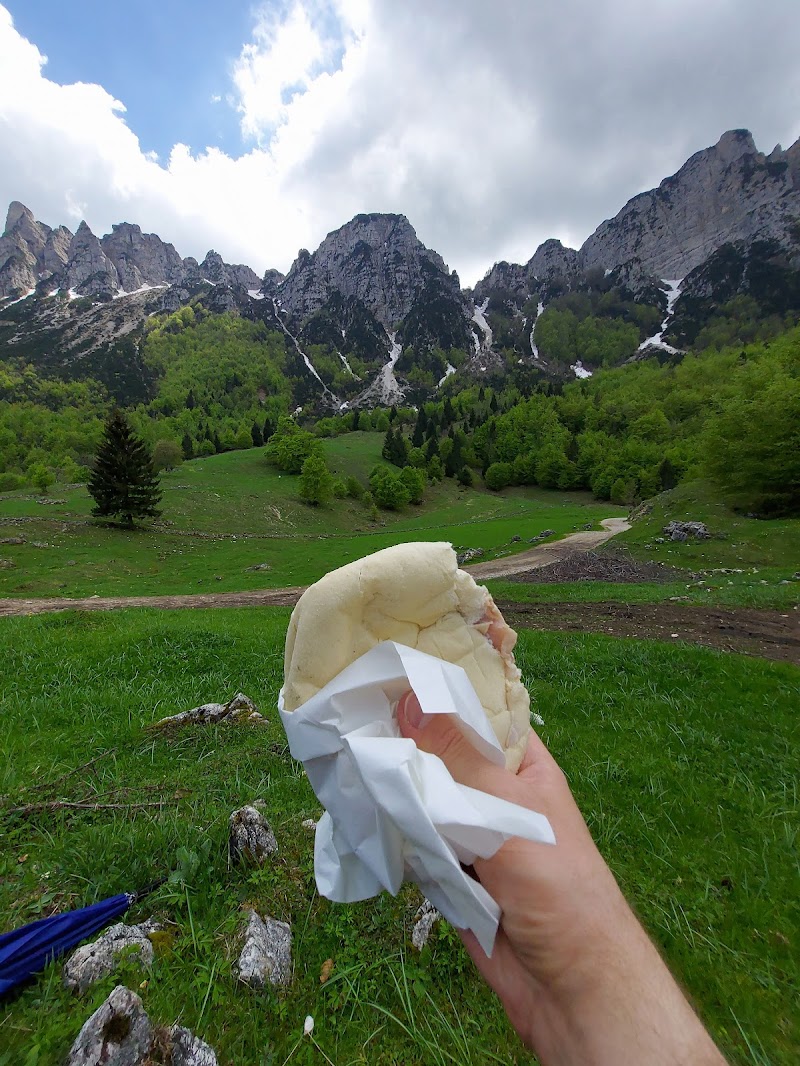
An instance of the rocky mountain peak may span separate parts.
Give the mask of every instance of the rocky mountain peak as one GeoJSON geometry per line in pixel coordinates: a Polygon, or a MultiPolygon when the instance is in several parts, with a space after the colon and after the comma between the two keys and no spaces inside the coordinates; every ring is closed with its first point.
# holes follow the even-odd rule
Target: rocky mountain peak
{"type": "Polygon", "coordinates": [[[738,129],[725,132],[716,144],[694,154],[675,174],[661,182],[660,187],[632,198],[614,218],[602,223],[581,248],[584,267],[600,266],[610,269],[638,256],[644,270],[660,277],[684,277],[727,242],[773,239],[784,245],[790,227],[800,213],[800,150],[797,143],[786,152],[775,150],[768,157],[758,151],[749,130],[738,129]]]}
{"type": "Polygon", "coordinates": [[[6,219],[6,224],[3,236],[7,236],[17,227],[21,221],[26,222],[30,225],[37,226],[32,213],[25,205],[18,201],[12,201],[9,206],[6,219]]]}
{"type": "Polygon", "coordinates": [[[313,255],[302,249],[278,291],[282,307],[294,317],[304,319],[321,307],[334,292],[358,298],[388,328],[398,323],[408,315],[417,294],[432,276],[447,279],[445,284],[458,294],[458,279],[453,280],[442,258],[421,243],[407,218],[403,215],[371,213],[358,215],[339,229],[328,234],[313,255]]]}

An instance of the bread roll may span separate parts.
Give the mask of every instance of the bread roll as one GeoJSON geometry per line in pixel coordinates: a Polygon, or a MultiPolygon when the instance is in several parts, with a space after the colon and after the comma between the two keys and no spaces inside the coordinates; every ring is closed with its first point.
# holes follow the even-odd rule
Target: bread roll
{"type": "Polygon", "coordinates": [[[346,667],[378,643],[391,640],[454,663],[465,669],[506,757],[506,767],[515,772],[521,763],[530,730],[529,698],[512,655],[517,635],[505,622],[487,590],[458,568],[455,552],[449,543],[406,543],[380,551],[327,574],[303,594],[293,611],[286,639],[284,705],[287,711],[296,710],[346,667]]]}

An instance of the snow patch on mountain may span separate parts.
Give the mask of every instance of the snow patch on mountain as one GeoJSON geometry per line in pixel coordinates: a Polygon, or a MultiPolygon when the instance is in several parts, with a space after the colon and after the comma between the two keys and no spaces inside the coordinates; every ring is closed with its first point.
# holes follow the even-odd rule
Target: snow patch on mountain
{"type": "Polygon", "coordinates": [[[7,308],[28,298],[35,293],[35,289],[30,289],[21,296],[17,298],[10,301],[4,305],[3,310],[7,308]]]}
{"type": "Polygon", "coordinates": [[[683,279],[662,279],[662,283],[667,286],[667,304],[666,315],[661,324],[659,332],[641,342],[637,350],[641,351],[648,347],[658,347],[672,354],[678,354],[679,350],[663,341],[663,335],[668,325],[676,301],[679,295],[683,279]]]}
{"type": "Polygon", "coordinates": [[[576,360],[575,364],[570,365],[570,368],[573,372],[576,378],[583,379],[590,378],[592,375],[592,371],[584,367],[581,360],[576,360]]]}
{"type": "MultiPolygon", "coordinates": [[[[480,306],[474,305],[473,312],[471,319],[478,327],[483,335],[482,350],[491,350],[493,335],[492,330],[485,317],[485,313],[490,299],[487,297],[480,306]]],[[[476,354],[480,350],[476,348],[476,354]]]]}
{"type": "Polygon", "coordinates": [[[438,382],[437,388],[441,386],[447,379],[450,376],[456,372],[456,367],[453,366],[447,361],[446,370],[444,375],[438,382]]]}

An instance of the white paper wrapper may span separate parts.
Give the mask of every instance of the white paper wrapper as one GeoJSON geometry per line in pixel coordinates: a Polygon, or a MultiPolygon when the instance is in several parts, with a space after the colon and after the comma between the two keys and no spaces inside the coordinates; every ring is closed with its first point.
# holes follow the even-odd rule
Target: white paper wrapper
{"type": "Polygon", "coordinates": [[[545,816],[455,782],[439,758],[419,750],[413,741],[401,737],[393,710],[398,700],[410,687],[416,693],[425,714],[454,714],[475,748],[498,765],[504,765],[504,756],[464,669],[394,642],[383,642],[359,658],[295,712],[285,712],[281,691],[279,708],[293,757],[303,763],[315,792],[326,811],[316,827],[315,872],[319,894],[337,902],[352,902],[372,897],[384,889],[396,895],[404,879],[415,881],[435,907],[455,926],[472,930],[486,953],[491,955],[501,910],[487,891],[462,870],[461,864],[471,865],[476,857],[489,858],[513,835],[554,845],[553,831],[545,816]]]}

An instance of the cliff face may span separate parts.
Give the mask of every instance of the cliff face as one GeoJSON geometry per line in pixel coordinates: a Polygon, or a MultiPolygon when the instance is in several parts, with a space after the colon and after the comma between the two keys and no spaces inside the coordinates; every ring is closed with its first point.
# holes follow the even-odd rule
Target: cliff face
{"type": "Polygon", "coordinates": [[[130,293],[146,286],[165,286],[196,280],[210,281],[214,284],[256,289],[261,286],[261,279],[247,266],[226,264],[216,252],[211,251],[200,265],[193,259],[182,259],[172,244],[165,243],[156,234],[145,234],[138,225],[124,223],[112,226],[112,233],[98,239],[85,222],[81,222],[74,236],[66,227],[51,228],[35,219],[27,207],[16,201],[10,205],[4,233],[0,240],[0,297],[17,297],[43,286],[49,291],[55,288],[71,289],[78,295],[109,297],[122,292],[130,293]]]}
{"type": "Polygon", "coordinates": [[[748,130],[736,130],[725,133],[716,145],[696,153],[674,175],[662,181],[658,188],[633,197],[613,219],[603,222],[579,250],[584,268],[600,266],[609,269],[638,257],[644,270],[660,277],[683,278],[727,242],[772,239],[784,244],[791,221],[800,216],[800,140],[785,152],[778,145],[768,157],[758,151],[748,130]]]}
{"type": "Polygon", "coordinates": [[[358,299],[387,328],[395,327],[408,315],[419,293],[433,281],[458,304],[462,303],[458,278],[449,272],[442,258],[419,241],[413,228],[404,216],[389,214],[359,215],[339,229],[329,234],[313,254],[302,249],[277,293],[281,307],[294,318],[305,319],[324,305],[334,292],[358,299]]]}

